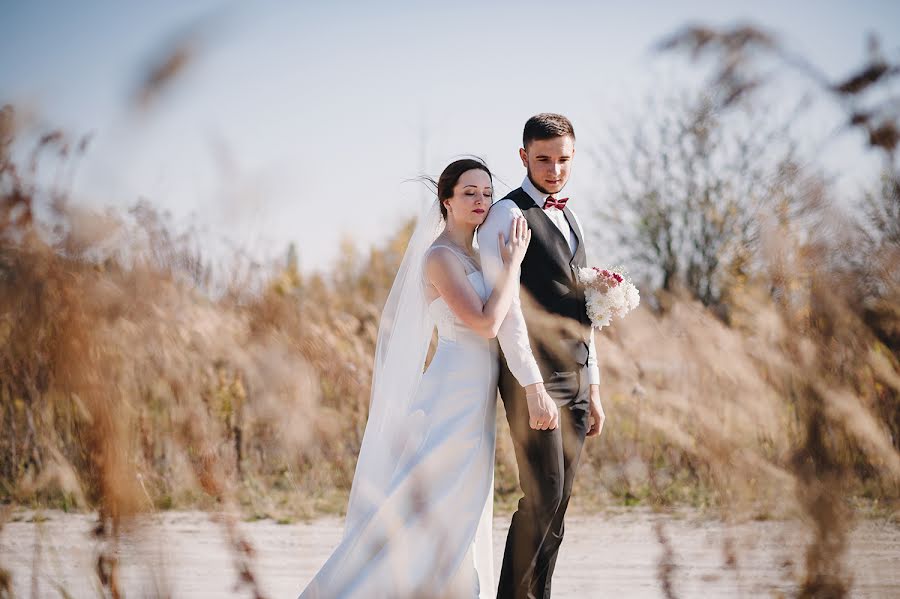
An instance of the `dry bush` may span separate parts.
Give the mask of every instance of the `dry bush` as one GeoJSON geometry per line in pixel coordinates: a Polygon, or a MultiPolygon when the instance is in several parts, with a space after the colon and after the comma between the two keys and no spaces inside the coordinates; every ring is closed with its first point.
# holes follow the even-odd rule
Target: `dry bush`
{"type": "Polygon", "coordinates": [[[639,114],[629,115],[605,136],[597,160],[606,200],[599,210],[598,246],[613,252],[628,265],[633,276],[645,281],[648,287],[667,291],[682,290],[726,317],[728,291],[754,268],[754,254],[760,240],[762,217],[775,211],[794,211],[790,196],[779,192],[791,183],[796,149],[781,123],[772,122],[771,112],[762,106],[744,105],[734,114],[722,115],[707,92],[651,96],[639,114]]]}

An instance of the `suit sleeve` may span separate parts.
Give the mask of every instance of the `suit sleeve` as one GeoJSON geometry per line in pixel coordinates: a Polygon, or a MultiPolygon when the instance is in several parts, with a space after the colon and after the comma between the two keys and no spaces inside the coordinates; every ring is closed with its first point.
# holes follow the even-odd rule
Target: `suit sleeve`
{"type": "MultiPolygon", "coordinates": [[[[521,386],[544,382],[530,345],[525,320],[522,312],[517,281],[510,308],[499,329],[497,337],[504,354],[509,369],[521,386]]],[[[488,293],[492,292],[499,274],[503,267],[498,241],[498,233],[502,232],[504,241],[508,238],[511,223],[516,216],[522,216],[521,210],[511,200],[501,200],[492,206],[485,221],[478,229],[478,243],[484,277],[488,293]]]]}

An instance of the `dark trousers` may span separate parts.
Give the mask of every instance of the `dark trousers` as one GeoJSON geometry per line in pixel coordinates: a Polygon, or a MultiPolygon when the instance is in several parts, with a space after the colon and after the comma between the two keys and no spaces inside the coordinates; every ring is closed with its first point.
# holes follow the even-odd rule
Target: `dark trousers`
{"type": "Polygon", "coordinates": [[[589,387],[584,372],[556,373],[544,385],[559,407],[559,428],[552,430],[534,430],[530,428],[527,404],[524,390],[512,376],[501,357],[499,386],[516,454],[520,484],[524,494],[512,519],[505,548],[497,595],[498,599],[537,599],[550,597],[552,576],[564,531],[564,517],[571,493],[574,476],[589,425],[589,387]]]}

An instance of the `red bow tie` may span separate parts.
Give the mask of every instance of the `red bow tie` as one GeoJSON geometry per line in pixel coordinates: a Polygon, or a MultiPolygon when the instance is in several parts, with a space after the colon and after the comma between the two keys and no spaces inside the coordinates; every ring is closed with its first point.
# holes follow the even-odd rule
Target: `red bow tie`
{"type": "Polygon", "coordinates": [[[543,209],[546,210],[553,207],[563,210],[569,198],[565,198],[557,199],[552,196],[548,196],[543,206],[543,209]]]}

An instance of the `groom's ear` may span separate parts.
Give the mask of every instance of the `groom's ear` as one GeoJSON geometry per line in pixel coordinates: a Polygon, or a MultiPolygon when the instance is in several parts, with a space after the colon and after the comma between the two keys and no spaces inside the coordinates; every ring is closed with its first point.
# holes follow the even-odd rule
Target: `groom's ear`
{"type": "Polygon", "coordinates": [[[527,169],[528,164],[527,159],[527,154],[525,149],[524,148],[520,148],[519,150],[519,154],[523,164],[527,169]]]}

